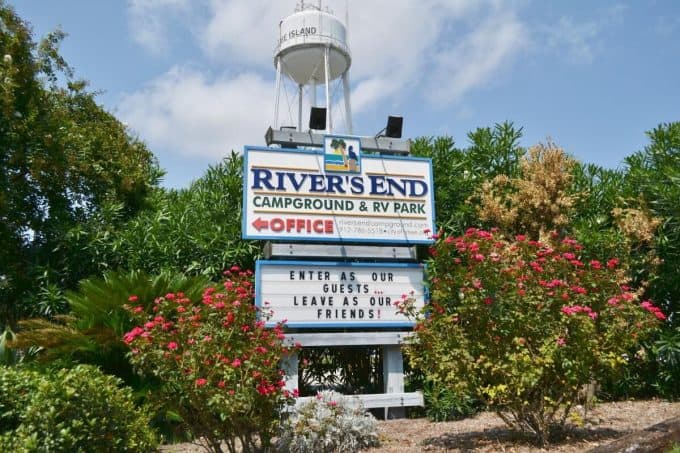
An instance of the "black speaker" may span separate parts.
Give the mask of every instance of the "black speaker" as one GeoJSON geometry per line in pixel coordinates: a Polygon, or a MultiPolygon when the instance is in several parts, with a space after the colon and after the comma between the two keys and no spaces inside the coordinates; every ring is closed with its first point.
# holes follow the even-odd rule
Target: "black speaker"
{"type": "Polygon", "coordinates": [[[403,117],[393,116],[388,116],[387,125],[385,131],[385,136],[392,138],[402,138],[403,117]]]}
{"type": "Polygon", "coordinates": [[[326,108],[320,107],[311,107],[309,126],[310,129],[315,130],[322,130],[326,129],[326,116],[327,112],[326,108]]]}

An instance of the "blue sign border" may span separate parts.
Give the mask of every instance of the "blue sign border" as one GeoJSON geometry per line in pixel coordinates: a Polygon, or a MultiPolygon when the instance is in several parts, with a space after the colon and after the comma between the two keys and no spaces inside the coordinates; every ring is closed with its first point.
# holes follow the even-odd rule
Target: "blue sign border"
{"type": "MultiPolygon", "coordinates": [[[[262,284],[261,277],[262,266],[303,266],[324,267],[343,267],[366,268],[376,267],[399,268],[420,268],[423,272],[423,282],[425,303],[429,303],[429,293],[425,284],[425,264],[417,263],[400,263],[380,262],[376,263],[356,262],[344,262],[336,261],[328,262],[320,261],[276,260],[257,260],[255,271],[255,288],[257,288],[255,302],[255,306],[259,309],[264,309],[261,293],[262,284]]],[[[407,321],[401,322],[347,322],[343,323],[335,322],[294,322],[286,323],[285,326],[289,328],[311,329],[328,328],[393,328],[397,327],[402,328],[411,328],[415,326],[415,321],[407,321]]],[[[273,327],[277,324],[276,322],[266,321],[266,327],[273,327]]]]}
{"type": "MultiPolygon", "coordinates": [[[[430,244],[434,243],[434,239],[413,240],[357,238],[337,238],[317,237],[306,235],[293,236],[289,235],[247,235],[246,233],[249,220],[246,215],[247,195],[248,163],[248,153],[250,150],[259,151],[266,151],[287,152],[299,154],[306,154],[319,155],[323,158],[324,150],[302,150],[282,148],[274,148],[255,146],[244,146],[244,163],[242,179],[243,193],[241,210],[242,220],[242,239],[249,240],[276,240],[280,241],[284,240],[298,242],[352,243],[388,244],[395,245],[405,245],[430,244]]],[[[375,156],[363,154],[362,159],[368,159],[422,161],[429,162],[431,187],[430,188],[430,198],[432,209],[432,222],[431,229],[432,233],[436,232],[435,222],[436,216],[434,194],[434,180],[432,158],[425,158],[406,156],[375,156]]]]}

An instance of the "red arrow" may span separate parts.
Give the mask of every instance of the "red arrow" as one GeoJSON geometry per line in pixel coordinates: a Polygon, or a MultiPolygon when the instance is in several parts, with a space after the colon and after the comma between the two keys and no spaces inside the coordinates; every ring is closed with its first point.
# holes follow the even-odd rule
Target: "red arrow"
{"type": "Polygon", "coordinates": [[[269,228],[269,221],[265,220],[263,220],[259,217],[254,221],[252,222],[252,226],[257,229],[258,233],[262,228],[267,229],[269,228]]]}

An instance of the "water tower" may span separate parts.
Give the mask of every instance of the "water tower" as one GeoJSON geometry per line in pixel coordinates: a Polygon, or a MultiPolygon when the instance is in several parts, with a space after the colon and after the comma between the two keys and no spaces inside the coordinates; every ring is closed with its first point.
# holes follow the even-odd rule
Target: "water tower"
{"type": "Polygon", "coordinates": [[[328,133],[333,133],[332,100],[331,84],[338,79],[342,79],[342,92],[344,99],[346,133],[353,134],[352,126],[349,81],[349,71],[351,64],[351,56],[347,41],[347,29],[345,24],[330,11],[322,9],[322,2],[319,0],[317,4],[299,2],[294,13],[280,22],[279,38],[274,57],[274,64],[276,68],[276,91],[274,129],[279,129],[279,109],[284,76],[297,85],[297,122],[296,129],[301,132],[307,128],[303,126],[303,111],[305,91],[309,92],[310,116],[310,129],[324,130],[328,133]],[[318,85],[323,87],[323,105],[319,105],[317,98],[318,85]]]}

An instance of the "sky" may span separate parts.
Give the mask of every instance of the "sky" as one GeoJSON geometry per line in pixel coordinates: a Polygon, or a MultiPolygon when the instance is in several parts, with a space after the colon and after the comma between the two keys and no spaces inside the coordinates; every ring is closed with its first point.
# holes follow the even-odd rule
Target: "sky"
{"type": "MultiPolygon", "coordinates": [[[[348,17],[352,65],[350,71],[354,134],[376,135],[391,114],[404,116],[404,138],[450,135],[460,147],[468,146],[467,132],[508,120],[523,129],[522,145],[527,147],[550,139],[580,160],[611,168],[622,168],[624,158],[648,144],[645,132],[664,122],[680,121],[680,2],[675,0],[654,1],[428,0],[327,0],[322,3],[343,20],[348,17]]],[[[79,78],[89,80],[91,89],[99,91],[98,101],[128,126],[154,152],[166,174],[163,185],[175,188],[186,187],[233,150],[240,152],[245,145],[264,145],[264,131],[274,123],[275,73],[273,59],[280,20],[294,12],[297,0],[59,0],[7,0],[33,28],[36,39],[60,26],[68,35],[60,50],[79,78]]]]}

